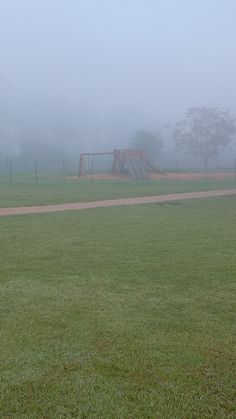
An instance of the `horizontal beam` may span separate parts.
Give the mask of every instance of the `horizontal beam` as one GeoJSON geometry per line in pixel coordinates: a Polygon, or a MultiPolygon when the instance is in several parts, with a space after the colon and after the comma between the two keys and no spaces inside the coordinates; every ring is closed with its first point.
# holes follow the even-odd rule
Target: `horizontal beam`
{"type": "Polygon", "coordinates": [[[95,153],[82,153],[81,156],[91,156],[106,155],[112,155],[115,153],[111,152],[99,152],[95,153]]]}

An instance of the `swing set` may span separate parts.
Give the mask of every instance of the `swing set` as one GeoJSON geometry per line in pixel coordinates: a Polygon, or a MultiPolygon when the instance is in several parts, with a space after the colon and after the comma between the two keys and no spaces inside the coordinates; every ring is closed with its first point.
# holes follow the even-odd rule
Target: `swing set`
{"type": "Polygon", "coordinates": [[[94,175],[95,172],[99,171],[100,173],[105,170],[107,173],[107,171],[114,175],[123,176],[125,175],[134,179],[143,179],[147,178],[149,172],[155,172],[160,173],[160,170],[153,166],[148,159],[146,154],[144,150],[138,149],[124,149],[120,150],[113,150],[112,152],[84,153],[80,154],[79,173],[79,177],[81,178],[86,176],[86,174],[94,175]]]}

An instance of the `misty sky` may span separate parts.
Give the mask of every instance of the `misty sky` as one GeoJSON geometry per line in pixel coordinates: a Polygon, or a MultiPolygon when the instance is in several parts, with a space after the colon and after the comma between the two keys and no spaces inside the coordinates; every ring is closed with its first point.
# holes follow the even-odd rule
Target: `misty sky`
{"type": "Polygon", "coordinates": [[[142,115],[148,119],[162,121],[174,121],[182,116],[186,109],[191,106],[217,106],[221,108],[230,108],[236,112],[236,0],[0,0],[0,52],[1,56],[0,75],[1,100],[6,100],[19,105],[32,100],[43,99],[57,107],[76,104],[101,114],[111,114],[116,111],[132,114],[142,115]]]}

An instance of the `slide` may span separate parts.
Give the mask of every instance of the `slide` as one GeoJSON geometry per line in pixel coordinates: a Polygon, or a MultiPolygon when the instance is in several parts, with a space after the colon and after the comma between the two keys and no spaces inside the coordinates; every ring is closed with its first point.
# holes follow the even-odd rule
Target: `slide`
{"type": "Polygon", "coordinates": [[[130,176],[134,179],[145,179],[147,176],[147,171],[146,173],[144,162],[140,159],[130,159],[126,161],[128,171],[130,176]]]}

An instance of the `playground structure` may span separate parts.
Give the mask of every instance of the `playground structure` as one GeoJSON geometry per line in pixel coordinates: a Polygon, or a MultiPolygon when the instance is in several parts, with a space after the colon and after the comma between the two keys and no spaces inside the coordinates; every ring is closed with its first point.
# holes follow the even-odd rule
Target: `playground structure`
{"type": "Polygon", "coordinates": [[[113,152],[87,153],[80,154],[79,177],[84,177],[88,172],[91,176],[95,173],[94,160],[101,157],[103,158],[105,157],[111,159],[111,168],[110,170],[113,175],[122,176],[127,176],[133,179],[143,179],[148,178],[150,172],[161,173],[159,169],[152,165],[148,159],[146,154],[144,150],[138,149],[125,149],[121,150],[113,150],[113,152]]]}

